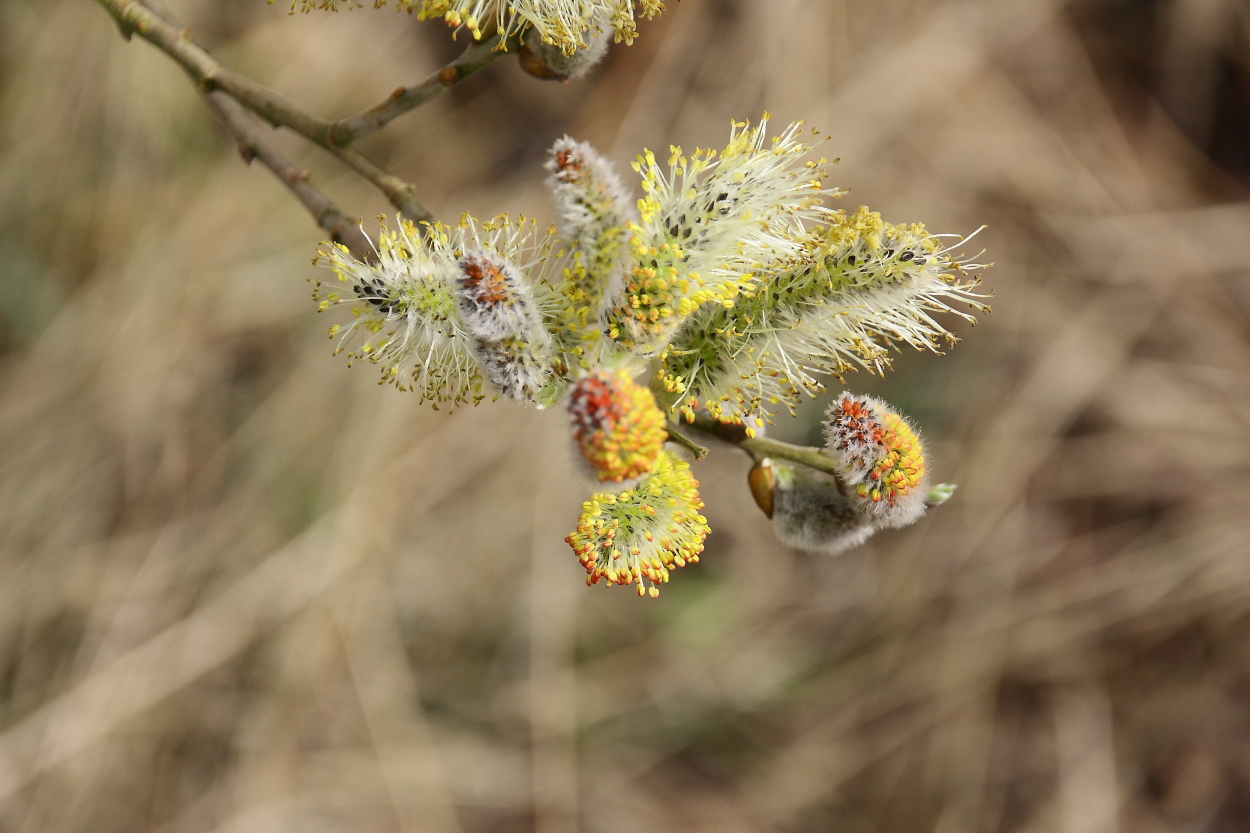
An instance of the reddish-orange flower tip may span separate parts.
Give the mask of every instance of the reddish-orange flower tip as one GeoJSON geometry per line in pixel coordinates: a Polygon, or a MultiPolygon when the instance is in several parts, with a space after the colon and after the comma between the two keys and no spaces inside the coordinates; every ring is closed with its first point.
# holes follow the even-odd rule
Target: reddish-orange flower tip
{"type": "Polygon", "coordinates": [[[906,420],[882,401],[869,396],[856,396],[844,391],[829,406],[825,428],[827,450],[837,464],[842,478],[852,489],[851,497],[861,512],[880,526],[901,527],[916,521],[925,512],[926,466],[922,443],[916,432],[906,420]]]}
{"type": "Polygon", "coordinates": [[[571,392],[568,405],[574,440],[583,459],[600,482],[620,482],[641,476],[651,470],[666,440],[665,418],[650,390],[635,383],[626,371],[600,371],[581,379],[571,392]]]}

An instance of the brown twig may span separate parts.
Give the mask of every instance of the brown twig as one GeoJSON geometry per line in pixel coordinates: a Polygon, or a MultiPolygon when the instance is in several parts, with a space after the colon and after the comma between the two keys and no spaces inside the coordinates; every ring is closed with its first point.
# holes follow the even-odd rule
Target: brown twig
{"type": "MultiPolygon", "coordinates": [[[[379,130],[397,117],[433,99],[460,81],[477,72],[505,53],[499,47],[499,35],[472,45],[461,55],[413,87],[399,87],[383,102],[354,116],[332,123],[329,128],[328,139],[330,143],[343,146],[379,130]]],[[[508,51],[515,51],[510,44],[508,51]]]]}
{"type": "Polygon", "coordinates": [[[237,143],[240,154],[247,164],[256,158],[284,183],[334,241],[344,244],[356,258],[367,259],[372,255],[372,246],[358,224],[352,221],[323,193],[311,183],[308,173],[299,169],[287,158],[266,142],[261,136],[254,121],[234,98],[221,91],[212,91],[205,94],[205,101],[237,143]]]}
{"type": "Polygon", "coordinates": [[[353,147],[344,147],[330,146],[328,150],[381,191],[398,211],[406,218],[419,226],[423,222],[433,222],[433,216],[414,196],[415,186],[391,174],[373,162],[353,147]]]}
{"type": "Polygon", "coordinates": [[[97,0],[114,19],[126,40],[135,33],[173,58],[205,92],[215,89],[224,90],[245,106],[273,125],[287,127],[319,144],[326,145],[331,122],[312,115],[278,93],[221,65],[206,51],[191,40],[189,32],[176,26],[138,0],[97,0]]]}
{"type": "MultiPolygon", "coordinates": [[[[278,93],[224,67],[190,39],[189,33],[168,21],[138,0],[97,0],[114,19],[127,40],[135,33],[173,58],[191,76],[203,94],[221,90],[271,124],[288,128],[330,152],[377,187],[406,218],[417,223],[430,220],[433,216],[414,198],[415,186],[389,173],[344,142],[331,140],[331,129],[336,123],[314,116],[278,93]]],[[[417,106],[418,102],[409,105],[407,109],[417,106]]]]}

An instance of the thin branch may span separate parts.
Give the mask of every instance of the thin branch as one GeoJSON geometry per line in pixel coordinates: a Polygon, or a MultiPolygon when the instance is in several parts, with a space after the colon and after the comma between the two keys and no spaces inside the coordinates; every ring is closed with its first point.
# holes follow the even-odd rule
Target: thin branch
{"type": "Polygon", "coordinates": [[[693,455],[696,460],[703,460],[709,454],[709,449],[696,443],[691,439],[675,429],[673,426],[669,425],[666,428],[669,440],[685,449],[693,455]]]}
{"type": "Polygon", "coordinates": [[[335,122],[330,125],[328,137],[330,143],[343,146],[377,131],[399,116],[433,99],[460,81],[475,73],[506,53],[498,48],[500,36],[496,36],[472,45],[458,57],[413,87],[399,87],[383,102],[352,117],[335,122]]]}
{"type": "Polygon", "coordinates": [[[137,34],[178,62],[197,84],[202,92],[223,91],[273,125],[287,127],[332,153],[375,185],[406,218],[416,223],[430,220],[432,216],[415,198],[415,186],[387,172],[356,150],[330,140],[332,122],[314,116],[279,94],[222,66],[191,39],[188,31],[177,27],[137,0],[97,0],[115,20],[124,37],[137,34]]]}
{"type": "Polygon", "coordinates": [[[742,441],[738,445],[756,460],[767,458],[788,460],[828,474],[841,481],[833,461],[820,449],[795,445],[764,437],[757,437],[742,441]]]}
{"type": "Polygon", "coordinates": [[[354,148],[346,147],[328,146],[328,150],[380,190],[404,217],[416,224],[433,221],[433,216],[414,196],[415,186],[389,173],[354,148]]]}
{"type": "Polygon", "coordinates": [[[958,487],[956,484],[948,484],[943,483],[932,486],[926,494],[925,502],[927,507],[932,508],[944,504],[951,498],[958,487]]]}
{"type": "Polygon", "coordinates": [[[833,461],[820,449],[795,445],[765,437],[749,437],[744,426],[731,424],[725,424],[701,415],[687,427],[704,434],[738,446],[757,461],[766,457],[770,458],[788,460],[828,474],[840,480],[833,461]]]}
{"type": "Polygon", "coordinates": [[[235,99],[220,90],[205,93],[206,102],[237,143],[240,154],[247,164],[256,158],[282,181],[313,216],[319,226],[327,232],[333,240],[346,246],[356,258],[369,259],[373,251],[369,241],[357,223],[352,222],[330,199],[310,182],[308,171],[302,171],[261,137],[256,125],[242,106],[235,99]]]}
{"type": "Polygon", "coordinates": [[[124,37],[129,40],[132,34],[137,34],[177,61],[205,93],[217,88],[227,92],[245,106],[273,125],[287,127],[321,145],[325,146],[331,122],[312,115],[278,93],[221,65],[201,47],[192,41],[187,29],[180,29],[137,0],[97,0],[115,20],[124,37]]]}

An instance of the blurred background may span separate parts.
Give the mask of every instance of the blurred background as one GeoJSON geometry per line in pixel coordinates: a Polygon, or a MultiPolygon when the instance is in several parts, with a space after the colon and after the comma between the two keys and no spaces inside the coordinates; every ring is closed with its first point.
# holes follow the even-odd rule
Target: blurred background
{"type": "MultiPolygon", "coordinates": [[[[891,220],[981,236],[995,308],[948,356],[904,353],[886,379],[851,376],[849,388],[885,396],[923,426],[936,479],[962,484],[953,501],[920,522],[835,559],[787,551],[748,497],[745,455],[725,446],[696,466],[713,532],[701,564],[677,572],[657,601],[591,588],[564,542],[588,489],[572,476],[563,416],[493,402],[447,415],[376,383],[375,370],[334,358],[308,287],[319,230],[264,168],[244,166],[181,70],[147,43],[123,41],[105,11],[87,0],[0,1],[0,831],[411,831],[415,833],[738,831],[1172,833],[1250,830],[1250,4],[1229,0],[679,0],[582,83],[544,84],[505,59],[365,143],[439,218],[523,211],[549,221],[540,162],[561,134],[590,140],[623,166],[645,146],[723,146],[732,118],[803,119],[826,135],[845,209],[867,203],[891,220]]],[[[258,0],[167,0],[167,8],[223,61],[330,118],[353,114],[459,54],[445,27],[387,9],[296,15],[258,0]]],[[[277,132],[274,137],[352,217],[392,213],[387,203],[323,154],[277,132]]],[[[775,428],[774,437],[817,442],[820,401],[775,428]]]]}

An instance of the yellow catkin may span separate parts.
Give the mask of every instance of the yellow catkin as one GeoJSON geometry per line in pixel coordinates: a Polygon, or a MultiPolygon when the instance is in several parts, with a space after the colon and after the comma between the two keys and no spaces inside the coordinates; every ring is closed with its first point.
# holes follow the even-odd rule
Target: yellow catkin
{"type": "Polygon", "coordinates": [[[571,393],[568,409],[571,417],[574,438],[583,457],[600,482],[619,482],[637,477],[651,470],[667,437],[665,419],[650,390],[633,382],[627,372],[600,371],[581,380],[571,393]]]}
{"type": "Polygon", "coordinates": [[[584,503],[576,530],[566,539],[587,571],[587,585],[594,585],[605,579],[609,585],[637,584],[639,595],[658,596],[658,585],[668,581],[671,569],[698,562],[709,529],[706,518],[698,513],[703,505],[698,493],[698,485],[687,464],[670,451],[659,454],[652,470],[634,487],[617,494],[597,493],[584,503]]]}

